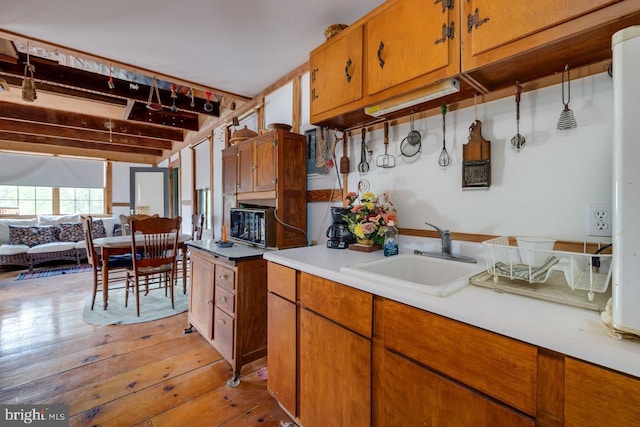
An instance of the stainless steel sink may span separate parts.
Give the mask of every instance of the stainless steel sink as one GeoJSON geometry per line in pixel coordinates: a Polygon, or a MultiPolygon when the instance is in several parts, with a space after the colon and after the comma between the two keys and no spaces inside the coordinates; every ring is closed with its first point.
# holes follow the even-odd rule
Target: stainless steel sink
{"type": "Polygon", "coordinates": [[[469,277],[483,270],[483,264],[463,263],[447,259],[433,258],[408,254],[398,255],[374,261],[343,267],[339,270],[343,273],[382,285],[399,286],[436,296],[444,297],[450,295],[466,286],[469,277]]]}

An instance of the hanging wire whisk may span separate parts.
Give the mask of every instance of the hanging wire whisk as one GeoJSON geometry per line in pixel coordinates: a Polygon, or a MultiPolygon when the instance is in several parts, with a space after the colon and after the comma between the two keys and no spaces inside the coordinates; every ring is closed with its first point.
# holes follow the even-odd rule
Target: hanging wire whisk
{"type": "Polygon", "coordinates": [[[567,63],[562,73],[562,101],[564,108],[561,114],[557,124],[557,130],[565,130],[572,129],[577,127],[577,123],[574,117],[573,111],[569,107],[569,103],[571,98],[570,89],[570,78],[569,67],[567,63]],[[565,82],[565,71],[567,75],[567,99],[565,103],[565,92],[564,88],[565,82]]]}

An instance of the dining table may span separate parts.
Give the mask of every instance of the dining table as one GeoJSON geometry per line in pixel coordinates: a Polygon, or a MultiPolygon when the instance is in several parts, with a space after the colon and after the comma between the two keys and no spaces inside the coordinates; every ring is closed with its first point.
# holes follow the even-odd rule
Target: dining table
{"type": "MultiPolygon", "coordinates": [[[[132,253],[132,239],[131,235],[119,236],[114,236],[92,239],[97,252],[101,253],[102,265],[103,307],[107,310],[108,304],[109,262],[108,261],[110,256],[132,253]]],[[[186,242],[192,240],[191,234],[183,234],[181,233],[178,238],[178,245],[182,255],[183,262],[187,262],[187,252],[188,248],[186,242]]],[[[182,276],[183,292],[186,293],[187,282],[186,271],[183,264],[183,272],[182,276]]],[[[144,244],[143,236],[136,240],[136,246],[140,247],[144,244]]]]}

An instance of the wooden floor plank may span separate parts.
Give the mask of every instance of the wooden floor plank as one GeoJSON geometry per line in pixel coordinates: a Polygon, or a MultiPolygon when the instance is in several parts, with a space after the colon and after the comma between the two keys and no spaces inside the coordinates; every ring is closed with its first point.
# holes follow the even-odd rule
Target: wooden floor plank
{"type": "Polygon", "coordinates": [[[230,388],[225,384],[232,374],[231,366],[196,332],[185,335],[181,333],[187,324],[187,313],[147,323],[99,327],[82,322],[83,301],[91,291],[90,274],[81,273],[58,276],[52,278],[15,281],[18,271],[0,273],[0,403],[68,403],[71,409],[70,426],[98,425],[109,426],[143,425],[149,427],[158,425],[189,426],[276,426],[291,421],[267,392],[264,376],[260,374],[266,363],[266,357],[243,367],[240,387],[230,388]]]}

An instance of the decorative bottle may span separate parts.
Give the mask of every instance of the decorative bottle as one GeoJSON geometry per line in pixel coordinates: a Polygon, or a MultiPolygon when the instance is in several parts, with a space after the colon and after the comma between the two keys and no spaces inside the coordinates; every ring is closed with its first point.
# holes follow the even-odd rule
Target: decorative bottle
{"type": "Polygon", "coordinates": [[[385,239],[383,249],[384,255],[387,256],[398,255],[398,246],[397,239],[398,231],[395,225],[394,221],[389,221],[387,228],[385,232],[385,239]]]}

